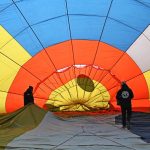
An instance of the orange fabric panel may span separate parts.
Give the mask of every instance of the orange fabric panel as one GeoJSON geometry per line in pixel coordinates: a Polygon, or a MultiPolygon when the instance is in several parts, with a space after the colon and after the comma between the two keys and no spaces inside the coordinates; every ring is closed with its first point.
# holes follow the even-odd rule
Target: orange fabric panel
{"type": "Polygon", "coordinates": [[[59,73],[55,73],[54,76],[55,74],[55,81],[52,77],[52,76],[43,82],[50,82],[50,83],[55,85],[56,89],[57,88],[71,80],[78,76],[80,74],[84,74],[88,76],[94,80],[102,82],[105,85],[110,85],[107,87],[109,90],[110,86],[113,87],[117,83],[119,82],[114,79],[116,78],[113,78],[111,74],[106,71],[102,70],[98,70],[94,68],[92,68],[92,71],[91,68],[91,66],[89,66],[82,68],[78,69],[80,68],[75,68],[72,66],[72,67],[63,72],[59,73]],[[75,73],[75,75],[70,76],[69,72],[75,73]],[[61,79],[62,82],[60,82],[60,77],[61,79]],[[89,70],[91,70],[91,72],[90,74],[89,70]],[[74,68],[74,70],[72,69],[74,68]]]}
{"type": "Polygon", "coordinates": [[[21,95],[14,94],[8,93],[6,104],[6,111],[7,113],[12,112],[24,106],[23,94],[21,95]]]}
{"type": "Polygon", "coordinates": [[[127,80],[139,74],[141,74],[141,71],[137,65],[130,57],[128,54],[124,53],[123,57],[122,57],[112,69],[111,72],[117,76],[121,81],[127,80]]]}
{"type": "MultiPolygon", "coordinates": [[[[92,71],[91,69],[91,65],[83,68],[76,68],[72,67],[61,73],[54,73],[56,74],[60,74],[57,76],[61,77],[62,82],[59,82],[59,84],[56,84],[56,81],[52,81],[50,80],[53,79],[52,76],[46,80],[45,82],[49,82],[47,80],[51,81],[51,82],[52,83],[54,84],[56,88],[57,88],[63,85],[64,84],[65,84],[71,80],[75,78],[75,76],[70,76],[69,72],[75,71],[76,76],[78,76],[80,74],[84,74],[88,76],[92,79],[100,82],[108,89],[110,89],[118,84],[118,81],[114,78],[113,77],[111,74],[106,71],[100,70],[98,70],[94,68],[92,68],[92,71]],[[89,76],[89,69],[91,72],[89,76]],[[76,69],[74,70],[72,70],[72,68],[76,69]]],[[[57,78],[55,79],[58,81],[61,79],[57,78]]]]}
{"type": "Polygon", "coordinates": [[[35,105],[36,104],[42,108],[43,108],[45,104],[48,99],[49,95],[49,93],[50,93],[54,90],[52,90],[48,88],[44,89],[45,87],[45,85],[41,84],[38,88],[34,94],[35,101],[35,105]]]}
{"type": "Polygon", "coordinates": [[[96,57],[94,63],[96,65],[109,70],[117,61],[121,56],[123,53],[123,51],[120,51],[120,50],[105,43],[101,43],[103,42],[99,43],[99,45],[96,57]]]}
{"type": "MultiPolygon", "coordinates": [[[[148,112],[149,114],[150,110],[150,100],[146,99],[142,99],[138,100],[132,100],[132,110],[135,111],[144,112],[148,112]]],[[[116,110],[120,110],[120,106],[119,106],[115,103],[118,103],[116,101],[112,101],[111,103],[116,110]]]]}
{"type": "MultiPolygon", "coordinates": [[[[134,95],[134,99],[132,100],[133,104],[133,107],[135,107],[134,110],[139,110],[139,112],[141,108],[141,111],[143,106],[143,110],[144,112],[144,108],[146,112],[147,108],[150,108],[150,100],[148,100],[149,95],[148,88],[146,86],[145,81],[143,77],[143,75],[141,75],[127,82],[128,86],[133,90],[134,95]]],[[[113,104],[115,108],[119,108],[116,104],[116,100],[115,96],[113,98],[112,96],[111,103],[113,104]]],[[[116,95],[115,93],[120,89],[120,87],[119,85],[117,90],[116,88],[116,92],[115,90],[114,95],[116,95]]],[[[112,93],[111,91],[108,92],[112,93]]]]}
{"type": "Polygon", "coordinates": [[[56,70],[53,65],[49,58],[49,57],[45,51],[46,50],[42,50],[42,51],[33,57],[27,62],[23,65],[25,69],[26,68],[31,72],[37,77],[41,80],[42,80],[47,76],[49,76],[52,72],[56,71],[56,70]]]}
{"type": "Polygon", "coordinates": [[[113,78],[112,77],[109,73],[107,74],[102,78],[101,83],[106,86],[107,86],[107,89],[109,89],[113,87],[117,84],[119,83],[113,78]]]}
{"type": "Polygon", "coordinates": [[[113,68],[111,71],[111,72],[117,76],[117,79],[118,77],[120,81],[124,81],[129,80],[129,82],[127,82],[135,94],[135,99],[140,97],[141,98],[148,98],[148,89],[146,81],[144,76],[139,68],[135,63],[130,57],[129,55],[125,53],[123,57],[120,60],[113,68]],[[137,75],[141,75],[137,77],[136,77],[137,75]],[[135,77],[137,78],[134,78],[135,77]],[[130,80],[131,79],[133,80],[130,80]],[[139,87],[141,88],[138,88],[139,87]]]}
{"type": "MultiPolygon", "coordinates": [[[[44,81],[38,88],[38,89],[35,94],[35,96],[39,97],[43,97],[44,99],[48,99],[49,96],[52,91],[52,90],[49,89],[49,92],[48,89],[46,93],[42,93],[44,92],[40,90],[45,88],[44,82],[46,84],[50,83],[49,86],[55,85],[55,88],[57,88],[63,85],[64,84],[65,84],[71,80],[75,78],[74,72],[74,70],[77,77],[80,74],[85,74],[89,75],[89,69],[91,69],[91,66],[89,66],[82,68],[78,69],[80,68],[74,68],[72,65],[72,67],[68,69],[63,72],[59,73],[55,73],[53,74],[55,77],[55,81],[52,76],[51,76],[44,81]],[[62,81],[62,82],[59,81],[61,80],[57,77],[60,77],[62,81]],[[71,74],[72,72],[72,76],[71,74]],[[39,89],[40,87],[41,89],[39,89]]],[[[97,74],[102,74],[101,76],[97,75],[99,76],[93,76],[95,75],[96,69],[94,67],[92,70],[95,70],[94,73],[94,75],[91,73],[89,77],[91,77],[93,80],[100,81],[102,80],[102,84],[104,84],[104,85],[108,90],[112,88],[115,85],[119,83],[113,78],[112,78],[111,74],[108,74],[109,73],[105,71],[105,74],[103,70],[97,70],[97,74]],[[109,82],[106,81],[109,79],[109,82]],[[107,76],[104,75],[106,75],[107,73],[107,76]]],[[[40,106],[41,104],[43,105],[44,103],[39,101],[40,106]]],[[[94,71],[92,71],[90,71],[92,72],[94,71]]],[[[70,85],[71,87],[71,84],[70,85]]]]}
{"type": "Polygon", "coordinates": [[[117,80],[110,75],[112,74],[109,74],[105,75],[105,76],[101,81],[101,82],[107,89],[109,93],[111,98],[110,99],[110,103],[111,101],[114,97],[117,90],[118,90],[118,86],[119,84],[117,80]]]}
{"type": "Polygon", "coordinates": [[[140,75],[135,78],[134,78],[128,82],[126,83],[130,86],[128,87],[131,87],[134,93],[134,99],[148,99],[149,97],[149,93],[146,81],[143,74],[140,75]]]}
{"type": "MultiPolygon", "coordinates": [[[[38,84],[42,81],[39,81],[44,78],[50,74],[55,71],[55,70],[48,57],[44,50],[39,53],[23,65],[24,68],[21,68],[18,73],[13,82],[9,90],[9,92],[13,92],[21,94],[23,94],[26,89],[27,89],[29,85],[31,85],[35,88],[37,84],[38,84]],[[26,70],[24,69],[25,67],[26,69],[26,70]],[[26,71],[27,70],[29,71],[26,71]]],[[[7,97],[6,106],[6,110],[9,112],[13,111],[22,107],[23,101],[23,99],[20,99],[13,95],[8,93],[7,97]],[[18,101],[18,105],[13,105],[13,101],[17,101],[16,100],[18,101]]]]}
{"type": "Polygon", "coordinates": [[[13,82],[9,90],[9,92],[7,96],[6,105],[6,110],[7,112],[11,112],[20,108],[23,106],[23,97],[18,96],[20,95],[9,94],[12,92],[13,93],[17,93],[22,95],[23,96],[24,91],[28,88],[29,85],[33,85],[31,86],[35,87],[38,81],[39,83],[39,80],[37,79],[29,73],[22,68],[21,68],[13,82]]]}
{"type": "Polygon", "coordinates": [[[98,42],[98,41],[82,40],[73,40],[73,47],[75,59],[75,63],[78,64],[92,64],[93,62],[94,57],[96,50],[98,42]]]}
{"type": "MultiPolygon", "coordinates": [[[[106,87],[109,92],[111,96],[111,103],[115,102],[115,95],[118,90],[119,80],[126,80],[132,78],[138,74],[142,74],[140,70],[133,60],[126,54],[122,57],[120,61],[117,62],[120,56],[124,53],[123,52],[104,43],[100,43],[99,48],[95,62],[93,65],[103,67],[104,69],[99,69],[89,65],[83,68],[77,68],[72,66],[73,65],[71,41],[67,41],[62,43],[52,46],[46,49],[49,55],[52,59],[58,69],[66,67],[71,66],[71,67],[62,72],[56,72],[54,67],[46,53],[45,50],[43,50],[27,62],[23,66],[41,80],[37,79],[28,72],[21,68],[13,82],[11,86],[9,91],[22,94],[23,96],[24,91],[27,89],[28,85],[32,85],[36,90],[34,94],[36,98],[35,103],[42,107],[43,107],[51,92],[57,88],[78,76],[80,74],[84,74],[88,76],[92,79],[100,82],[106,87]],[[117,63],[111,71],[103,70],[108,69],[112,67],[116,62],[117,63]]],[[[80,40],[73,40],[73,45],[75,57],[76,64],[85,64],[87,65],[91,63],[94,57],[96,48],[98,41],[80,40]]],[[[128,82],[132,89],[135,94],[135,98],[148,98],[148,90],[147,85],[145,79],[143,75],[142,75],[128,82]],[[142,88],[136,88],[140,86],[142,88]]],[[[19,96],[11,94],[8,94],[7,99],[6,106],[7,112],[13,111],[23,106],[23,98],[19,96]]]]}
{"type": "Polygon", "coordinates": [[[48,53],[50,57],[55,65],[57,69],[63,68],[67,66],[73,65],[74,64],[73,57],[72,46],[71,41],[68,41],[58,44],[55,45],[50,47],[46,48],[46,50],[48,53]]]}
{"type": "Polygon", "coordinates": [[[42,108],[45,108],[45,104],[47,100],[48,99],[38,98],[33,99],[35,100],[35,104],[42,108]]]}
{"type": "Polygon", "coordinates": [[[134,112],[135,111],[145,112],[149,112],[150,114],[150,100],[148,99],[141,99],[137,100],[133,100],[132,103],[134,112]]]}
{"type": "MultiPolygon", "coordinates": [[[[107,71],[103,70],[97,70],[95,75],[94,73],[94,76],[92,75],[93,71],[91,74],[92,77],[97,81],[101,82],[105,77],[108,73],[107,71]]],[[[94,70],[94,69],[93,68],[93,70],[94,70]]],[[[96,69],[95,68],[95,70],[96,70],[96,69]]],[[[95,74],[95,71],[94,72],[95,74]]]]}
{"type": "Polygon", "coordinates": [[[120,89],[120,85],[118,84],[115,85],[115,86],[110,89],[109,88],[109,92],[111,95],[111,100],[110,101],[111,103],[115,101],[116,103],[116,94],[119,89],[120,89]]]}

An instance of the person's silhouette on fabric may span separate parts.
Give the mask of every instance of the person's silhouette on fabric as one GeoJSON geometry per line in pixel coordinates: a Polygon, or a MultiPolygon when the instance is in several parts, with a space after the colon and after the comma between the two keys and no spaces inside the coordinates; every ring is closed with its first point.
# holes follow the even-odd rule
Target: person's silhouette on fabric
{"type": "Polygon", "coordinates": [[[28,88],[24,93],[24,106],[30,103],[33,103],[34,104],[33,89],[33,88],[34,87],[30,86],[28,88]]]}
{"type": "Polygon", "coordinates": [[[123,128],[125,128],[127,124],[127,128],[130,129],[130,123],[132,112],[132,105],[131,100],[134,96],[133,92],[132,91],[125,82],[122,82],[121,84],[121,88],[117,93],[116,97],[117,101],[117,104],[120,105],[122,114],[122,122],[123,128]],[[127,121],[128,121],[126,124],[126,115],[127,117],[127,121]]]}

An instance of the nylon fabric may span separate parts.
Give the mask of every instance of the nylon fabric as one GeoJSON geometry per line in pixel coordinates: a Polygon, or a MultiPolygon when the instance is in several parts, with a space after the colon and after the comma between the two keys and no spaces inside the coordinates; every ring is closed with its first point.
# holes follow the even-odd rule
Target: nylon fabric
{"type": "Polygon", "coordinates": [[[41,109],[35,105],[31,105],[29,104],[24,107],[20,109],[15,112],[5,115],[1,115],[0,118],[0,148],[1,150],[5,149],[6,145],[15,138],[28,131],[33,129],[34,128],[38,126],[38,125],[42,120],[46,113],[46,111],[41,109]]]}

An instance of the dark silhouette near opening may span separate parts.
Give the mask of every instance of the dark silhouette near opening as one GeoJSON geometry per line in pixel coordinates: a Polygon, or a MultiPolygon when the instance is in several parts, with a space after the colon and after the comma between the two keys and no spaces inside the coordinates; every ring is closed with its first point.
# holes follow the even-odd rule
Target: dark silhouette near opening
{"type": "Polygon", "coordinates": [[[33,90],[33,88],[34,87],[30,86],[28,88],[24,93],[24,106],[30,103],[30,104],[34,104],[33,90]]]}
{"type": "Polygon", "coordinates": [[[130,123],[132,112],[132,105],[131,100],[134,96],[133,92],[132,91],[125,82],[122,82],[121,84],[121,88],[117,93],[116,98],[117,100],[117,104],[120,105],[122,114],[122,124],[124,129],[126,126],[127,125],[127,128],[130,129],[130,123]],[[127,119],[127,123],[126,122],[127,119]]]}

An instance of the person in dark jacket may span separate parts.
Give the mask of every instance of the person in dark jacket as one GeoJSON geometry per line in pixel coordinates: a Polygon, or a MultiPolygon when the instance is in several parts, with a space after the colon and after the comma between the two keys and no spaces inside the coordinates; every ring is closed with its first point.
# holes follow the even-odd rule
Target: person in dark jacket
{"type": "Polygon", "coordinates": [[[24,106],[30,103],[34,104],[33,90],[33,88],[34,87],[30,86],[28,88],[24,93],[24,106]]]}
{"type": "Polygon", "coordinates": [[[126,126],[127,125],[127,128],[130,129],[130,123],[132,112],[132,105],[131,101],[134,96],[133,92],[132,91],[125,82],[122,82],[121,84],[121,88],[117,93],[116,97],[117,101],[117,104],[120,105],[122,114],[122,124],[124,129],[126,126]],[[126,119],[128,122],[126,125],[126,119]],[[127,118],[126,117],[127,115],[127,118]]]}

